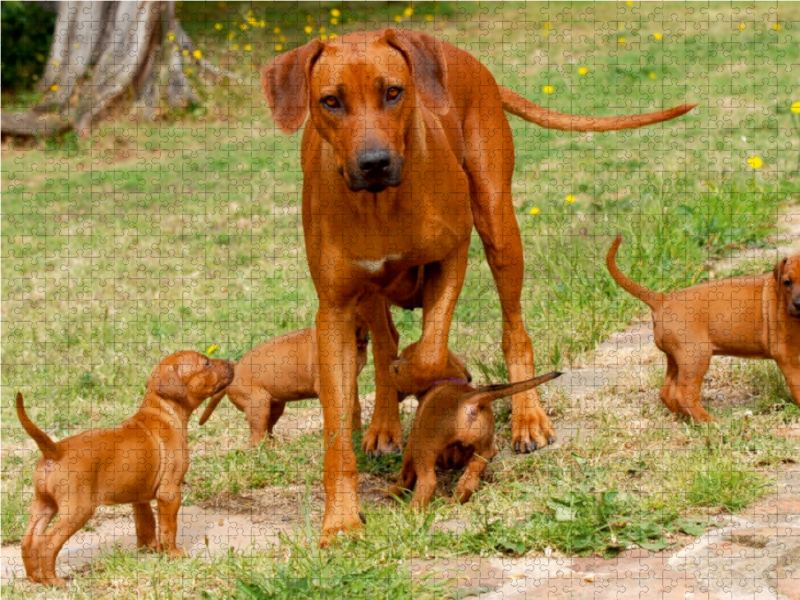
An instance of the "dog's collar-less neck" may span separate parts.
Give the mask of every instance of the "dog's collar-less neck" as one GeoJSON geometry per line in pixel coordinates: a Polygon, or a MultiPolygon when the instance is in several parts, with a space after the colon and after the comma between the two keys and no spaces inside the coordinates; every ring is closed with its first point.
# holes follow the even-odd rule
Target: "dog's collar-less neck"
{"type": "Polygon", "coordinates": [[[462,379],[456,378],[447,378],[440,380],[436,381],[428,388],[422,393],[418,395],[418,399],[422,399],[424,397],[437,386],[447,383],[450,383],[458,385],[468,385],[468,382],[462,379]]]}

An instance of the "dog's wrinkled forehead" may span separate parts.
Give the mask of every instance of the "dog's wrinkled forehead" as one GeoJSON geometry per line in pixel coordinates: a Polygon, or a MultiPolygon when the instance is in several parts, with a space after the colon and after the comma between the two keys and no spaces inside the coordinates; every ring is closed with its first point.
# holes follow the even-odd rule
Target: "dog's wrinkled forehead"
{"type": "Polygon", "coordinates": [[[366,91],[389,80],[394,84],[399,82],[406,83],[410,78],[410,69],[406,58],[401,51],[385,42],[381,41],[374,43],[364,42],[328,45],[319,57],[311,73],[312,89],[318,93],[323,88],[334,86],[342,87],[341,92],[366,91]]]}

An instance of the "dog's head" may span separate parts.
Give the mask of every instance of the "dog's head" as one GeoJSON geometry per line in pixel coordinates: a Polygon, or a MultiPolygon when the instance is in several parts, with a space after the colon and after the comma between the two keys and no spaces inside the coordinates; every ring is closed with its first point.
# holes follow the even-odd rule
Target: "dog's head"
{"type": "Polygon", "coordinates": [[[773,271],[773,275],[778,285],[778,293],[783,295],[786,301],[787,309],[788,313],[794,317],[800,318],[800,254],[785,258],[778,262],[773,271]]]}
{"type": "Polygon", "coordinates": [[[262,86],[278,126],[285,132],[292,133],[300,128],[308,112],[316,130],[332,147],[337,167],[349,189],[377,193],[402,183],[405,149],[413,121],[413,113],[419,103],[438,114],[445,114],[449,109],[447,85],[447,66],[441,42],[426,33],[387,29],[382,31],[356,33],[325,43],[315,40],[273,60],[262,72],[262,86]]]}
{"type": "Polygon", "coordinates": [[[191,411],[195,409],[207,398],[222,390],[232,382],[234,374],[234,366],[231,361],[210,359],[200,353],[192,351],[182,351],[170,355],[161,361],[151,374],[145,386],[162,398],[180,404],[191,411]]]}

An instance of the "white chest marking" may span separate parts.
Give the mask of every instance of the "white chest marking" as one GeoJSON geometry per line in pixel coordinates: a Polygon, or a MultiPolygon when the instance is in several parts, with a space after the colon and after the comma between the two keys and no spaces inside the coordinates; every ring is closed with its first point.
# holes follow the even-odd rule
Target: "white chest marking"
{"type": "Polygon", "coordinates": [[[402,254],[389,254],[384,257],[376,260],[356,260],[352,261],[352,264],[370,273],[376,273],[382,270],[386,263],[386,262],[402,258],[402,254]]]}

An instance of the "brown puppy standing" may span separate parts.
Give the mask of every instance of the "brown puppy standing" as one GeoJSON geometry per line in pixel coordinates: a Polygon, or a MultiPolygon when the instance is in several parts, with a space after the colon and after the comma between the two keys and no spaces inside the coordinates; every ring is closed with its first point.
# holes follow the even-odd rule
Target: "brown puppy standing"
{"type": "Polygon", "coordinates": [[[148,379],[144,401],[136,414],[116,427],[92,430],[55,442],[35,425],[26,414],[21,393],[17,395],[17,413],[22,426],[43,452],[34,472],[34,498],[30,510],[30,520],[22,541],[22,555],[28,579],[51,585],[65,585],[65,581],[56,575],[56,559],[65,542],[85,524],[100,505],[133,504],[138,546],[166,552],[170,558],[183,557],[185,553],[176,546],[177,517],[181,502],[181,483],[190,463],[187,427],[190,415],[204,400],[229,384],[233,376],[233,364],[229,361],[211,360],[196,352],[186,351],[170,355],[159,364],[148,379]],[[157,500],[160,541],[156,536],[156,523],[150,504],[153,499],[157,500]],[[57,514],[59,519],[48,532],[47,527],[57,514]]]}
{"type": "Polygon", "coordinates": [[[527,381],[510,384],[484,386],[477,388],[470,386],[467,381],[451,378],[437,382],[427,391],[420,395],[420,403],[406,447],[402,469],[398,484],[389,491],[398,496],[404,489],[415,490],[411,506],[417,508],[425,507],[431,501],[437,482],[435,466],[446,468],[467,467],[457,486],[456,497],[460,503],[465,503],[478,488],[480,476],[497,452],[494,445],[494,435],[495,423],[491,403],[495,400],[528,390],[560,376],[561,372],[553,372],[527,381]]]}
{"type": "MultiPolygon", "coordinates": [[[[246,415],[250,430],[250,442],[252,446],[258,445],[267,434],[272,435],[273,429],[283,413],[287,402],[319,397],[319,363],[318,348],[315,327],[285,334],[260,344],[248,351],[235,365],[233,381],[230,386],[212,397],[199,421],[199,425],[204,425],[219,403],[226,395],[235,406],[246,415]]],[[[357,328],[357,338],[358,374],[368,362],[366,353],[369,340],[369,329],[364,325],[357,328]]],[[[353,412],[354,428],[361,429],[361,408],[356,395],[353,412]]]]}
{"type": "MultiPolygon", "coordinates": [[[[522,245],[511,194],[514,159],[513,141],[504,110],[545,127],[573,131],[603,131],[634,128],[675,118],[693,108],[687,105],[647,115],[604,118],[570,116],[546,111],[496,83],[487,68],[467,52],[424,33],[389,29],[354,33],[325,43],[315,40],[275,59],[262,72],[262,87],[279,128],[294,134],[311,115],[302,137],[303,221],[307,256],[320,304],[317,317],[320,363],[320,396],[324,413],[326,506],[321,544],[340,531],[361,528],[364,520],[358,499],[356,458],[350,442],[356,392],[357,352],[355,342],[355,314],[362,308],[372,333],[376,375],[376,411],[364,441],[365,451],[391,451],[402,443],[396,390],[405,393],[438,380],[447,368],[449,329],[464,279],[473,223],[480,234],[500,296],[503,319],[503,350],[512,381],[523,381],[534,376],[533,348],[523,322],[520,300],[524,274],[522,245]],[[385,300],[409,308],[423,308],[423,332],[410,360],[389,372],[398,350],[385,300]],[[421,293],[410,299],[401,281],[423,281],[421,293]]],[[[514,449],[525,453],[547,445],[556,436],[534,389],[513,398],[512,435],[514,449]]]]}
{"type": "Polygon", "coordinates": [[[701,385],[713,355],[720,355],[775,360],[782,372],[795,402],[800,404],[800,255],[784,258],[775,267],[773,273],[711,281],[666,294],[649,290],[633,282],[619,270],[614,259],[623,238],[617,237],[608,252],[606,262],[612,278],[630,294],[648,304],[652,309],[655,344],[667,355],[667,374],[659,397],[672,412],[685,414],[700,422],[714,420],[700,405],[701,385]]]}

